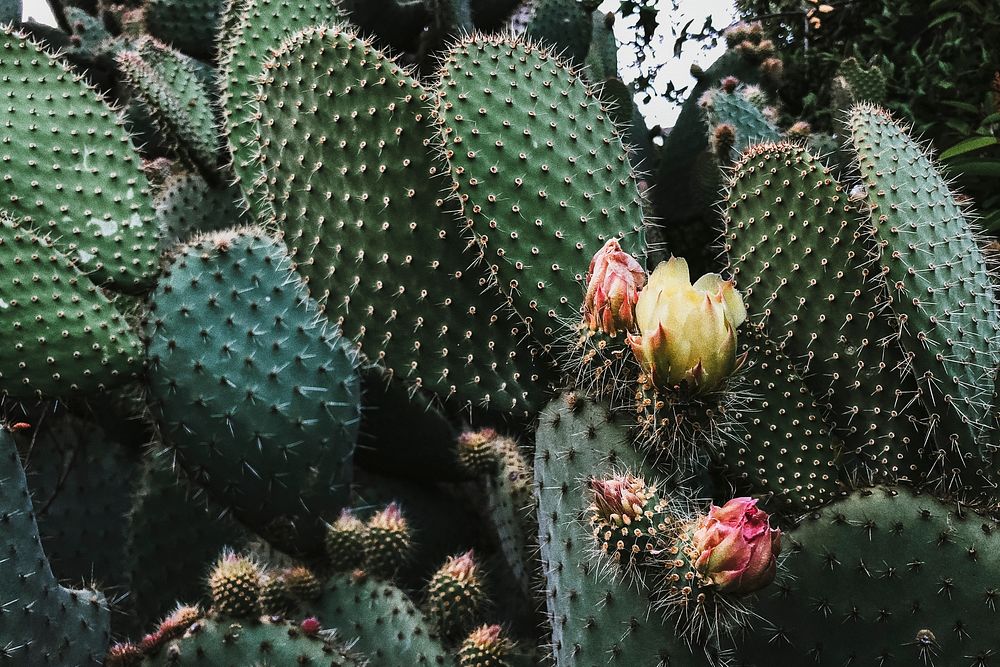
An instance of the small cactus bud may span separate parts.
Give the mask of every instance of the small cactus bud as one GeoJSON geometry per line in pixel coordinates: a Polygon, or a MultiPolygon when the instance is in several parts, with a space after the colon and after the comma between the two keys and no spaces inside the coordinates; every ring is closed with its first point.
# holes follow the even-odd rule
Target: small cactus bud
{"type": "Polygon", "coordinates": [[[382,511],[374,515],[367,523],[364,535],[364,552],[366,568],[371,575],[390,579],[410,558],[412,545],[409,527],[398,504],[393,501],[382,511]]]}
{"type": "Polygon", "coordinates": [[[279,572],[264,577],[259,598],[259,605],[261,612],[270,616],[285,617],[292,615],[297,608],[297,602],[289,593],[286,580],[279,572]]]}
{"type": "Polygon", "coordinates": [[[196,606],[187,606],[181,605],[173,612],[161,621],[157,631],[161,636],[164,641],[180,637],[185,633],[189,626],[201,618],[202,614],[201,610],[196,606]]]}
{"type": "Polygon", "coordinates": [[[756,85],[743,86],[739,93],[747,101],[759,109],[762,109],[769,105],[770,101],[765,91],[760,87],[756,85]]]}
{"type": "Polygon", "coordinates": [[[498,625],[482,625],[471,632],[461,645],[458,658],[459,667],[510,667],[508,658],[513,649],[512,643],[502,636],[502,628],[498,625]]]}
{"type": "Polygon", "coordinates": [[[782,80],[784,69],[783,61],[779,58],[773,56],[764,59],[759,66],[760,71],[763,77],[772,84],[777,84],[782,80]]]}
{"type": "Polygon", "coordinates": [[[587,276],[587,288],[583,310],[585,323],[591,331],[600,331],[614,337],[619,331],[630,332],[635,330],[635,306],[639,290],[645,285],[646,279],[645,271],[635,258],[623,251],[617,239],[611,239],[592,257],[587,276]]]}
{"type": "Polygon", "coordinates": [[[706,274],[692,285],[686,260],[674,257],[658,266],[637,299],[636,312],[639,334],[629,334],[627,341],[645,373],[649,375],[654,385],[664,389],[683,385],[694,394],[716,389],[736,368],[736,330],[747,317],[741,294],[736,290],[732,281],[724,281],[718,274],[706,274]]]}
{"type": "Polygon", "coordinates": [[[163,635],[158,631],[157,631],[143,635],[139,643],[139,649],[144,653],[149,653],[155,651],[164,641],[163,635]]]}
{"type": "Polygon", "coordinates": [[[498,455],[494,446],[498,433],[493,429],[488,428],[478,431],[469,431],[462,434],[458,440],[458,457],[460,465],[471,474],[478,476],[490,473],[496,469],[498,455]]]}
{"type": "Polygon", "coordinates": [[[300,622],[300,629],[305,636],[316,636],[322,628],[320,621],[315,617],[309,617],[300,622]]]}
{"type": "Polygon", "coordinates": [[[471,550],[461,555],[449,557],[445,564],[433,575],[428,587],[428,599],[429,615],[437,624],[442,634],[447,637],[456,638],[467,632],[474,622],[478,611],[485,598],[473,553],[471,550]]]}
{"type": "Polygon", "coordinates": [[[143,650],[135,644],[130,642],[125,642],[112,645],[109,649],[104,661],[105,667],[135,667],[141,663],[143,658],[143,650]]]}
{"type": "Polygon", "coordinates": [[[287,569],[282,573],[282,577],[285,582],[288,592],[294,599],[304,601],[314,601],[322,594],[322,586],[320,581],[309,568],[302,566],[297,566],[287,569]]]}
{"type": "Polygon", "coordinates": [[[736,140],[736,133],[734,127],[728,123],[720,123],[713,128],[710,138],[710,147],[714,154],[722,161],[728,161],[736,140]]]}
{"type": "Polygon", "coordinates": [[[723,91],[728,94],[732,94],[741,83],[737,77],[733,76],[727,76],[720,81],[720,86],[723,91]]]}
{"type": "Polygon", "coordinates": [[[594,494],[593,502],[589,510],[593,533],[601,551],[620,564],[627,565],[640,561],[655,548],[657,536],[667,530],[666,519],[663,503],[658,499],[655,487],[647,487],[645,481],[632,475],[626,474],[604,479],[591,479],[590,487],[594,494]]]}
{"type": "Polygon", "coordinates": [[[792,138],[804,139],[809,137],[811,133],[811,127],[809,123],[805,121],[797,121],[787,130],[787,135],[792,138]]]}
{"type": "Polygon", "coordinates": [[[350,509],[344,509],[337,520],[328,528],[325,540],[325,548],[330,564],[334,571],[348,571],[360,565],[364,558],[364,536],[366,529],[364,523],[353,514],[350,509]]]}
{"type": "Polygon", "coordinates": [[[209,582],[214,609],[218,614],[241,618],[256,618],[260,612],[258,602],[261,592],[261,573],[259,567],[247,557],[236,555],[230,551],[221,556],[210,575],[209,582]]]}

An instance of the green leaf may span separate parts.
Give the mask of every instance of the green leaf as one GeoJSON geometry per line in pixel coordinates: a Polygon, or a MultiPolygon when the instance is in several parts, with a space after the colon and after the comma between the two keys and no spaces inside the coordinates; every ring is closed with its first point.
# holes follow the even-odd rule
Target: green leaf
{"type": "Polygon", "coordinates": [[[971,160],[967,162],[957,163],[949,165],[952,171],[963,175],[993,177],[1000,178],[1000,160],[971,160]]]}
{"type": "Polygon", "coordinates": [[[939,156],[941,160],[947,160],[957,156],[1000,143],[996,137],[990,136],[980,136],[969,138],[960,142],[944,151],[939,156]]]}

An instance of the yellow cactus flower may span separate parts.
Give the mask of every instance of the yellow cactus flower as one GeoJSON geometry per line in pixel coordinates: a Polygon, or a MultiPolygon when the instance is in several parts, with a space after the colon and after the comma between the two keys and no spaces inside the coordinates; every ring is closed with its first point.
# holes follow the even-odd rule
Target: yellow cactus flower
{"type": "Polygon", "coordinates": [[[639,335],[629,334],[627,341],[644,371],[650,374],[655,386],[665,389],[684,384],[696,394],[715,389],[736,367],[736,330],[747,317],[744,304],[732,281],[725,281],[717,274],[705,274],[692,285],[688,266],[684,258],[673,258],[658,265],[639,295],[635,311],[639,335]]]}

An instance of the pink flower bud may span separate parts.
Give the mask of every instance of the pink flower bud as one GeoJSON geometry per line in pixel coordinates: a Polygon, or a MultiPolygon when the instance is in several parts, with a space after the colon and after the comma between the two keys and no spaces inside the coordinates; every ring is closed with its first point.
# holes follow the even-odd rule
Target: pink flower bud
{"type": "Polygon", "coordinates": [[[628,525],[638,518],[643,516],[650,495],[646,492],[645,482],[630,475],[621,475],[603,480],[594,478],[589,482],[594,494],[594,504],[602,520],[614,526],[628,525]]]}
{"type": "Polygon", "coordinates": [[[770,527],[768,514],[756,507],[757,499],[742,497],[731,500],[721,507],[712,506],[707,516],[703,517],[699,523],[692,540],[697,556],[694,564],[699,574],[714,585],[719,592],[738,594],[748,594],[762,589],[773,581],[776,571],[776,557],[780,553],[781,531],[770,527]]]}
{"type": "Polygon", "coordinates": [[[321,630],[321,622],[315,617],[309,617],[300,622],[300,628],[303,633],[308,636],[314,636],[321,630]]]}
{"type": "Polygon", "coordinates": [[[602,331],[613,337],[620,330],[635,331],[635,305],[638,299],[638,292],[646,284],[646,274],[636,259],[622,250],[617,240],[611,239],[593,256],[588,272],[584,312],[585,324],[593,331],[602,331]]]}

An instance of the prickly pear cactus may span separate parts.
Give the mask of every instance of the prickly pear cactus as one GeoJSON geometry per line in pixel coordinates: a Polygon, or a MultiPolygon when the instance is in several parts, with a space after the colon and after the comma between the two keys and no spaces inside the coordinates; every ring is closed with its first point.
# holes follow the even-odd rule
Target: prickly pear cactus
{"type": "MultiPolygon", "coordinates": [[[[672,129],[650,128],[617,53],[622,35],[663,24],[655,3],[622,2],[603,15],[596,0],[51,0],[58,27],[19,21],[20,2],[0,6],[0,108],[0,553],[0,662],[56,667],[145,666],[727,667],[906,665],[987,667],[997,655],[999,326],[990,242],[930,151],[874,100],[900,110],[886,57],[844,60],[832,85],[804,95],[798,117],[774,104],[799,62],[758,23],[735,23],[721,34],[729,49],[712,67],[691,69],[697,82],[672,129]],[[813,109],[830,98],[855,107],[813,109]]],[[[851,10],[839,5],[811,10],[817,40],[851,10]]]]}

